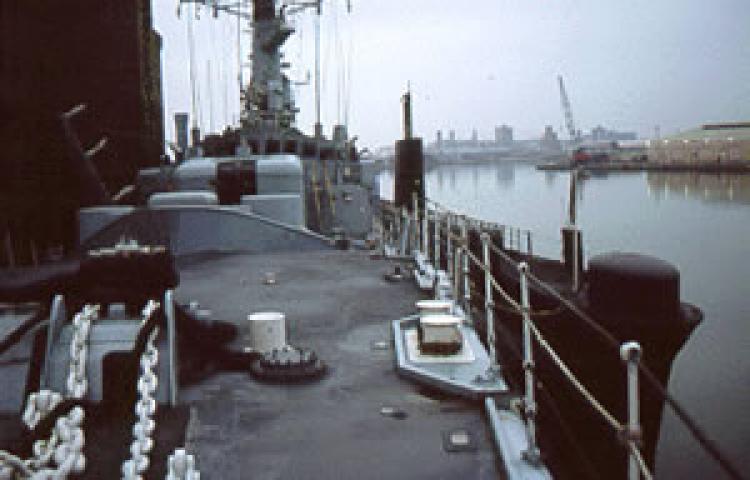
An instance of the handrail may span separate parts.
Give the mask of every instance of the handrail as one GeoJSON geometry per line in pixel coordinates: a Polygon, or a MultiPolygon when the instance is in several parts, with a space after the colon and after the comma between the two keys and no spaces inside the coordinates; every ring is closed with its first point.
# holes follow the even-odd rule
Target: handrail
{"type": "MultiPolygon", "coordinates": [[[[600,416],[614,429],[619,432],[624,432],[625,428],[585,387],[544,338],[537,326],[523,315],[524,309],[515,299],[502,288],[491,273],[490,265],[485,265],[469,248],[468,241],[447,228],[441,228],[456,245],[462,254],[469,259],[482,271],[489,274],[488,278],[491,285],[515,311],[524,317],[524,324],[528,324],[537,341],[568,380],[600,416]]],[[[665,402],[670,406],[677,416],[685,425],[696,440],[714,459],[731,478],[738,479],[743,478],[736,466],[720,452],[715,444],[669,393],[656,376],[644,363],[640,361],[638,368],[650,385],[665,402]]],[[[553,287],[535,276],[529,271],[525,271],[528,279],[558,300],[561,304],[582,320],[616,349],[621,347],[615,337],[569,300],[563,296],[553,287]]],[[[653,478],[637,446],[632,439],[628,439],[627,446],[644,478],[653,478]]],[[[439,203],[424,197],[425,211],[428,204],[433,205],[435,211],[441,210],[469,223],[479,225],[483,223],[466,215],[454,212],[439,203]]],[[[499,248],[490,242],[489,247],[493,252],[512,266],[518,267],[519,263],[513,259],[499,248]]],[[[438,223],[437,215],[434,222],[438,223]]],[[[532,314],[530,309],[526,312],[532,314]]]]}

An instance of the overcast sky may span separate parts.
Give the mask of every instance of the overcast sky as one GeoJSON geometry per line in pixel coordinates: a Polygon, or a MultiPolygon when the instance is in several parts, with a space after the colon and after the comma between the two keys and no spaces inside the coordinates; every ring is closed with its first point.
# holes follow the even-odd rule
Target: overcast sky
{"type": "MultiPolygon", "coordinates": [[[[504,123],[514,126],[517,138],[539,137],[547,123],[559,130],[563,122],[556,76],[564,77],[577,127],[586,130],[600,124],[610,128],[636,131],[641,137],[651,137],[657,124],[665,134],[712,121],[750,120],[750,0],[487,0],[471,1],[415,0],[351,0],[352,10],[348,15],[345,0],[325,0],[322,23],[323,121],[328,135],[332,124],[348,118],[351,133],[360,136],[362,147],[390,144],[401,135],[399,99],[409,81],[414,95],[414,128],[419,135],[431,141],[437,129],[455,129],[459,138],[467,138],[476,127],[481,138],[492,138],[493,126],[504,123]]],[[[213,121],[214,131],[238,118],[236,20],[225,16],[215,19],[204,8],[198,20],[193,20],[196,42],[195,69],[200,96],[200,122],[205,131],[213,121]]],[[[187,8],[178,19],[174,0],[154,0],[155,27],[163,37],[162,59],[167,139],[173,139],[172,114],[177,111],[191,112],[187,39],[187,8]]],[[[285,45],[286,59],[294,64],[290,75],[301,82],[313,68],[313,21],[309,13],[295,19],[299,34],[285,45]]],[[[314,121],[313,86],[298,86],[299,128],[310,133],[314,121]]],[[[247,55],[250,44],[247,38],[242,51],[247,55]]]]}

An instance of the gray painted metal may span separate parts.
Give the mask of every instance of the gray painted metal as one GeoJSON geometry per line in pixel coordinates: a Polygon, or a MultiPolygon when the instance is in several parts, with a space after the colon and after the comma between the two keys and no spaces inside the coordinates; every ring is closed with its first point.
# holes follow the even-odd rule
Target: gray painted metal
{"type": "MultiPolygon", "coordinates": [[[[140,318],[120,319],[113,319],[103,318],[92,323],[89,340],[87,375],[89,388],[86,396],[87,400],[97,402],[103,399],[103,360],[106,355],[116,352],[129,352],[133,350],[136,338],[140,329],[140,318]]],[[[55,338],[49,358],[49,365],[48,382],[45,387],[58,392],[65,392],[70,358],[70,345],[73,333],[72,324],[66,324],[60,330],[59,336],[55,338]]],[[[157,368],[159,381],[157,391],[155,396],[160,403],[169,403],[169,358],[166,346],[163,341],[158,344],[159,354],[159,360],[157,368]]]]}
{"type": "Polygon", "coordinates": [[[535,466],[526,461],[523,457],[523,453],[527,448],[526,431],[523,421],[514,413],[508,410],[498,410],[494,399],[488,395],[485,399],[485,410],[491,425],[494,439],[498,452],[508,478],[512,479],[535,480],[551,480],[552,476],[545,466],[541,465],[535,466]]]}
{"type": "Polygon", "coordinates": [[[289,225],[302,227],[305,225],[304,200],[300,194],[259,194],[257,195],[245,195],[241,197],[241,204],[249,207],[252,212],[289,225]]]}
{"type": "MultiPolygon", "coordinates": [[[[325,237],[298,226],[289,225],[251,212],[241,211],[233,207],[215,206],[187,206],[181,205],[135,210],[129,218],[121,217],[100,240],[104,244],[114,244],[123,236],[134,235],[146,228],[160,228],[160,236],[175,255],[182,255],[209,251],[263,253],[298,250],[323,249],[330,248],[329,240],[325,237]],[[146,220],[138,214],[148,212],[151,224],[140,225],[146,220]]],[[[102,224],[98,231],[89,230],[86,236],[81,235],[80,242],[85,242],[104,229],[107,225],[102,224]]]]}
{"type": "MultiPolygon", "coordinates": [[[[87,365],[87,377],[89,385],[87,399],[97,402],[103,399],[103,360],[106,355],[116,352],[130,352],[134,347],[136,339],[141,327],[141,318],[116,315],[117,318],[102,317],[91,324],[87,365]]],[[[63,296],[57,295],[53,302],[48,337],[48,341],[40,387],[59,392],[65,392],[70,358],[70,345],[73,333],[73,325],[67,322],[63,296]]],[[[161,403],[177,404],[177,364],[175,318],[173,298],[173,292],[169,289],[162,298],[167,320],[167,333],[161,332],[157,346],[159,353],[157,372],[159,381],[156,396],[157,400],[161,403]]]]}
{"type": "Polygon", "coordinates": [[[409,360],[406,350],[405,339],[405,332],[410,329],[416,328],[419,320],[419,315],[413,315],[392,322],[392,327],[396,357],[396,366],[398,373],[403,376],[445,391],[449,393],[475,399],[480,399],[488,395],[504,394],[508,392],[508,387],[502,376],[492,375],[489,358],[475,331],[464,324],[459,327],[463,336],[468,340],[474,354],[474,361],[470,363],[421,363],[417,364],[409,360]]]}
{"type": "Polygon", "coordinates": [[[372,219],[373,217],[369,191],[365,188],[359,185],[353,184],[339,184],[332,187],[335,200],[335,218],[336,226],[343,228],[347,235],[357,238],[364,238],[372,229],[372,219]]]}
{"type": "Polygon", "coordinates": [[[97,206],[95,207],[88,207],[79,209],[78,213],[79,231],[78,239],[82,243],[99,231],[121,218],[133,212],[135,208],[131,206],[97,206]]]}

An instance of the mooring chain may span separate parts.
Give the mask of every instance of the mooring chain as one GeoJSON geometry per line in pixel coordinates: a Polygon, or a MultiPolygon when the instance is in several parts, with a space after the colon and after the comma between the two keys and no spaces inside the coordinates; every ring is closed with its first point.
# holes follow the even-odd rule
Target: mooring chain
{"type": "MultiPolygon", "coordinates": [[[[131,457],[123,463],[122,468],[123,480],[140,480],[150,465],[149,456],[154,444],[152,436],[155,430],[156,424],[152,417],[156,414],[157,404],[154,395],[158,387],[158,379],[154,369],[157,365],[159,357],[158,350],[154,345],[160,329],[154,326],[147,339],[144,350],[140,358],[140,375],[137,382],[137,390],[139,397],[135,405],[136,420],[132,430],[134,439],[130,447],[131,457]]],[[[146,325],[148,319],[158,307],[158,303],[152,300],[147,303],[143,310],[143,321],[142,325],[146,325]]]]}
{"type": "Polygon", "coordinates": [[[73,334],[70,346],[70,354],[69,371],[66,383],[66,391],[68,398],[72,398],[78,400],[82,399],[86,395],[88,388],[88,381],[86,373],[88,356],[88,342],[92,321],[98,316],[99,306],[85,305],[82,311],[75,315],[73,319],[73,334]]]}
{"type": "MultiPolygon", "coordinates": [[[[81,426],[85,415],[81,406],[75,406],[66,414],[58,418],[49,438],[45,440],[37,440],[32,447],[32,457],[27,460],[23,460],[7,452],[0,451],[0,480],[17,478],[54,479],[65,478],[72,473],[81,473],[85,467],[85,458],[83,454],[85,439],[81,426]]],[[[91,323],[98,315],[99,306],[85,305],[81,311],[74,316],[70,355],[69,372],[66,383],[67,397],[79,400],[85,396],[87,390],[86,369],[88,349],[88,339],[91,323]]],[[[22,421],[32,430],[64,400],[60,393],[49,390],[41,390],[29,395],[25,409],[22,415],[22,421]]]]}
{"type": "Polygon", "coordinates": [[[53,411],[55,407],[63,401],[62,395],[57,392],[45,389],[29,394],[26,407],[22,416],[22,420],[27,427],[32,430],[38,425],[38,423],[53,411]]]}

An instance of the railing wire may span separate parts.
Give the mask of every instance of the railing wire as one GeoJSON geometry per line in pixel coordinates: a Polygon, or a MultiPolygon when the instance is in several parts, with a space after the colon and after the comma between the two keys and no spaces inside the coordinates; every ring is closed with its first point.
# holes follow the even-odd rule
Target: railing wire
{"type": "MultiPolygon", "coordinates": [[[[638,368],[650,385],[669,406],[685,425],[696,440],[714,459],[731,478],[738,479],[743,478],[739,471],[729,459],[721,453],[716,445],[687,413],[683,407],[668,393],[655,374],[641,361],[638,368]]],[[[624,426],[595,399],[545,340],[534,323],[528,322],[535,337],[561,371],[597,412],[617,431],[622,431],[624,426]]],[[[619,350],[619,343],[615,337],[569,300],[564,297],[551,286],[528,271],[527,277],[538,286],[558,300],[615,348],[619,350]]],[[[485,265],[470,250],[466,241],[449,230],[447,234],[460,245],[466,247],[463,250],[476,266],[487,272],[489,267],[485,265]]],[[[522,312],[521,306],[502,288],[492,275],[490,275],[491,284],[507,303],[520,313],[522,312]]],[[[635,457],[645,478],[652,478],[638,448],[630,440],[629,448],[636,451],[635,457]]],[[[490,243],[491,250],[512,266],[518,268],[518,263],[496,246],[490,243]]],[[[450,209],[430,199],[424,198],[425,205],[432,204],[436,210],[451,211],[450,209]]],[[[462,214],[454,215],[472,223],[480,224],[476,220],[462,214]]]]}

